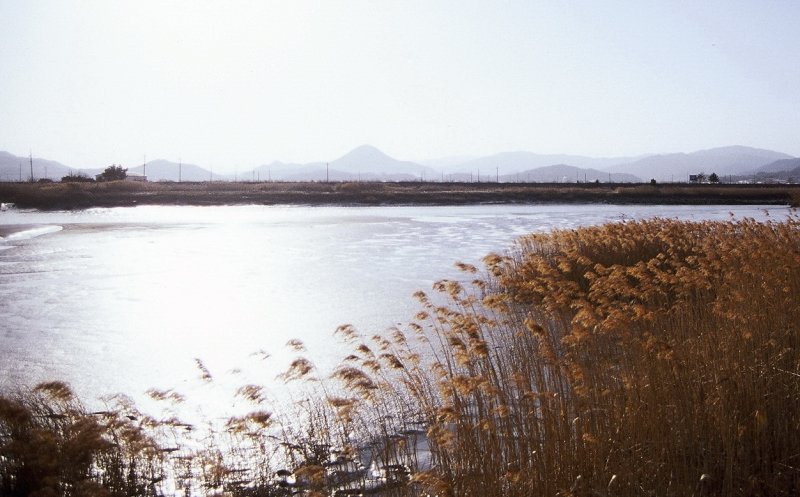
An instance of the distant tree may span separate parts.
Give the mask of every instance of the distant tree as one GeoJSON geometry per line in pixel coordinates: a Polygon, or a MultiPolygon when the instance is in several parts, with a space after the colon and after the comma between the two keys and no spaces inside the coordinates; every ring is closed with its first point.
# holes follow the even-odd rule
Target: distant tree
{"type": "Polygon", "coordinates": [[[708,179],[709,182],[714,184],[719,183],[719,178],[717,174],[712,172],[709,176],[708,179]]]}
{"type": "Polygon", "coordinates": [[[655,179],[653,178],[651,178],[650,182],[650,186],[651,185],[655,186],[657,183],[655,179]]]}
{"type": "Polygon", "coordinates": [[[127,176],[127,168],[123,168],[121,165],[116,165],[112,164],[112,165],[106,168],[98,177],[98,181],[107,181],[124,180],[127,176]]]}
{"type": "Polygon", "coordinates": [[[71,173],[61,178],[61,182],[94,182],[95,180],[86,175],[82,173],[71,173]]]}

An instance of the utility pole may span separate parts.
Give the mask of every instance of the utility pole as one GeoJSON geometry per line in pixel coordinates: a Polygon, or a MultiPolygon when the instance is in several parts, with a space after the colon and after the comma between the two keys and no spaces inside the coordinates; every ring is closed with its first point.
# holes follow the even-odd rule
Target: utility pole
{"type": "Polygon", "coordinates": [[[496,183],[500,184],[499,183],[499,167],[496,167],[496,183]]]}
{"type": "Polygon", "coordinates": [[[326,183],[329,182],[329,163],[326,162],[326,183]]]}
{"type": "Polygon", "coordinates": [[[178,178],[178,182],[180,183],[182,180],[182,158],[179,158],[179,166],[178,173],[179,171],[178,178]]]}
{"type": "Polygon", "coordinates": [[[19,166],[19,182],[22,182],[22,164],[20,161],[19,166]]]}
{"type": "Polygon", "coordinates": [[[33,168],[32,161],[32,151],[29,151],[30,172],[30,181],[33,182],[34,180],[33,168]]]}
{"type": "Polygon", "coordinates": [[[146,153],[143,157],[143,175],[146,179],[146,153]]]}

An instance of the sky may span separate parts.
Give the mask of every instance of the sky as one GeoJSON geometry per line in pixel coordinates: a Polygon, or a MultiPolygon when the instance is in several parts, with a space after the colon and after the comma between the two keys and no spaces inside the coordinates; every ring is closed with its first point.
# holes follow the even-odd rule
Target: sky
{"type": "Polygon", "coordinates": [[[514,150],[607,157],[690,151],[728,145],[748,145],[800,156],[800,6],[796,0],[653,1],[287,0],[239,1],[0,0],[0,150],[56,160],[72,167],[132,166],[155,159],[180,160],[225,172],[279,162],[331,161],[366,143],[400,160],[422,160],[452,156],[480,156],[514,150]]]}

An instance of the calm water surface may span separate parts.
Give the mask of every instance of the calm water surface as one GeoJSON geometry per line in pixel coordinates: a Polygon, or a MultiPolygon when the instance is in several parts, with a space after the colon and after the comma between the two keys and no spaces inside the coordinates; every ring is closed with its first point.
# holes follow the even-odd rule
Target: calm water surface
{"type": "MultiPolygon", "coordinates": [[[[410,295],[418,289],[428,290],[435,279],[460,277],[453,265],[457,260],[477,264],[486,253],[506,250],[517,237],[530,232],[660,216],[687,219],[728,219],[731,211],[738,217],[765,218],[764,208],[719,206],[496,206],[360,208],[235,206],[221,207],[136,207],[48,213],[12,210],[0,213],[0,226],[6,236],[0,240],[0,388],[54,379],[68,380],[85,399],[120,391],[139,397],[149,386],[191,391],[200,385],[194,359],[201,358],[214,376],[238,384],[245,382],[274,383],[275,377],[298,353],[284,346],[292,337],[306,343],[308,354],[323,369],[332,367],[347,352],[332,336],[338,324],[350,323],[369,335],[410,319],[418,308],[410,295]]],[[[786,214],[789,209],[769,207],[772,219],[786,214]]]]}

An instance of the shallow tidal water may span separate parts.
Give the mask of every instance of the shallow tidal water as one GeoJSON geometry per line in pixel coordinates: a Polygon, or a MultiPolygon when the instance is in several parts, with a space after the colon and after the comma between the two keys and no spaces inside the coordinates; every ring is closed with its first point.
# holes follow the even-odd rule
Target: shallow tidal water
{"type": "Polygon", "coordinates": [[[329,371],[348,351],[332,336],[338,325],[349,323],[368,336],[410,320],[418,307],[411,295],[417,290],[429,291],[434,280],[464,277],[452,266],[458,261],[479,265],[484,254],[507,250],[516,238],[526,233],[635,219],[662,217],[699,220],[751,217],[779,219],[789,208],[743,206],[483,205],[451,207],[309,207],[231,206],[205,207],[151,206],[59,212],[9,210],[0,213],[0,389],[56,379],[68,381],[84,399],[96,399],[105,394],[124,392],[138,399],[148,387],[208,392],[210,387],[201,385],[195,360],[200,358],[220,385],[254,383],[277,386],[276,376],[298,355],[308,356],[324,371],[329,371]],[[305,354],[285,347],[294,338],[305,342],[305,354]]]}

